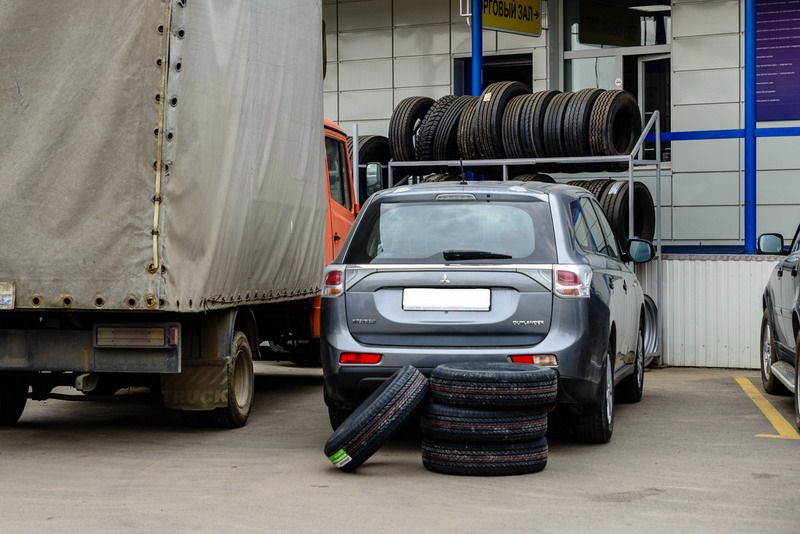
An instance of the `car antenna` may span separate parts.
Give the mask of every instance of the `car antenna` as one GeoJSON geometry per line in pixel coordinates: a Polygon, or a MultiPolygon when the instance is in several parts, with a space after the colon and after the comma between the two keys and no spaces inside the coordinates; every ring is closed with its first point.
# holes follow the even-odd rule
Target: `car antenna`
{"type": "Polygon", "coordinates": [[[461,173],[461,180],[460,185],[467,185],[466,177],[463,164],[463,157],[459,158],[461,173]]]}

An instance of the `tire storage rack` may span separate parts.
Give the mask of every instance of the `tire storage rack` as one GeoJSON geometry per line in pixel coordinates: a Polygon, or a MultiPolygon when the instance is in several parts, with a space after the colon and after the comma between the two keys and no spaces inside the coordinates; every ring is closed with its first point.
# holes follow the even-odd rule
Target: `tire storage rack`
{"type": "MultiPolygon", "coordinates": [[[[635,172],[645,167],[654,168],[656,181],[655,189],[656,219],[655,229],[656,269],[656,290],[655,303],[657,312],[655,323],[656,331],[654,336],[649,336],[647,359],[659,364],[663,362],[663,310],[661,310],[663,290],[663,252],[662,248],[661,149],[660,112],[655,110],[642,130],[631,151],[627,154],[603,156],[481,159],[459,159],[420,161],[389,161],[386,167],[388,171],[388,186],[392,187],[409,183],[420,183],[424,175],[449,169],[460,175],[467,171],[487,167],[502,168],[502,181],[509,181],[509,170],[516,167],[552,169],[561,166],[565,168],[580,168],[580,174],[589,174],[608,173],[610,168],[627,168],[628,191],[635,191],[635,172]],[[649,134],[653,134],[655,142],[655,159],[644,159],[644,142],[649,134]],[[405,171],[404,178],[396,184],[394,177],[397,170],[405,171]]],[[[631,193],[628,197],[628,238],[634,237],[634,217],[635,195],[631,193]]],[[[354,168],[360,167],[357,157],[358,149],[358,125],[355,125],[353,138],[354,168]]]]}

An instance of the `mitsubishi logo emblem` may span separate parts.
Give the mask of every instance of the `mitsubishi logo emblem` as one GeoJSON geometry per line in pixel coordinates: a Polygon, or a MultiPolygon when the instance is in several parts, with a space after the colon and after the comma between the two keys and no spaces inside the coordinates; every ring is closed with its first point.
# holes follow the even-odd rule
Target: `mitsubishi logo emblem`
{"type": "Polygon", "coordinates": [[[440,280],[440,284],[450,284],[451,282],[448,278],[446,274],[443,274],[443,278],[440,280]]]}

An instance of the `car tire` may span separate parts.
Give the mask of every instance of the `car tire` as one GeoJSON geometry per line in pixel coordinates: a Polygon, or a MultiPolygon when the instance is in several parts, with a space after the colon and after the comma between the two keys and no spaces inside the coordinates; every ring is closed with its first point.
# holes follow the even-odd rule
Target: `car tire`
{"type": "Polygon", "coordinates": [[[391,117],[389,127],[389,141],[392,158],[396,161],[412,161],[416,158],[414,146],[416,133],[428,111],[434,103],[433,99],[426,97],[411,97],[403,99],[397,106],[391,117]]]}
{"type": "Polygon", "coordinates": [[[615,394],[620,402],[629,403],[638,403],[641,399],[643,394],[644,382],[645,355],[644,344],[644,330],[643,319],[640,319],[635,356],[634,373],[627,377],[617,386],[615,394]]]}
{"type": "Polygon", "coordinates": [[[527,474],[541,471],[546,467],[548,455],[548,445],[545,437],[535,441],[527,442],[499,444],[482,444],[460,443],[423,439],[422,446],[423,467],[431,471],[447,474],[475,476],[497,476],[527,474]]]}
{"type": "Polygon", "coordinates": [[[477,130],[476,123],[478,104],[479,100],[476,98],[468,103],[467,103],[461,115],[458,127],[457,143],[460,159],[467,160],[476,160],[480,159],[480,154],[477,143],[477,130]]]}
{"type": "Polygon", "coordinates": [[[324,446],[324,453],[333,464],[342,471],[352,472],[365,462],[372,455],[398,430],[410,419],[425,398],[428,390],[428,381],[422,373],[412,366],[406,366],[396,372],[368,397],[333,433],[324,446]]]}
{"type": "Polygon", "coordinates": [[[571,100],[575,97],[575,93],[560,93],[555,96],[549,104],[545,113],[544,122],[544,141],[545,157],[562,157],[567,156],[565,141],[565,119],[568,106],[571,100]]]}
{"type": "Polygon", "coordinates": [[[438,365],[432,372],[430,388],[433,399],[441,403],[462,406],[488,406],[494,408],[512,408],[546,406],[556,402],[558,380],[556,371],[549,368],[510,363],[494,362],[469,362],[438,365]]]}
{"type": "Polygon", "coordinates": [[[27,403],[29,387],[28,383],[16,374],[5,374],[0,376],[0,426],[10,426],[16,424],[21,416],[27,403]]]}
{"type": "Polygon", "coordinates": [[[610,355],[606,354],[603,365],[601,382],[598,391],[598,397],[593,405],[585,407],[583,411],[573,415],[573,428],[576,439],[580,442],[587,443],[608,443],[613,435],[614,417],[614,400],[613,365],[610,355]]]}
{"type": "Polygon", "coordinates": [[[520,82],[495,82],[486,87],[479,98],[476,113],[475,125],[477,130],[477,146],[482,159],[498,159],[505,158],[506,154],[503,145],[503,117],[508,104],[514,97],[530,93],[529,87],[520,82]]]}
{"type": "Polygon", "coordinates": [[[523,102],[522,117],[522,122],[520,126],[520,130],[522,138],[523,149],[527,157],[540,158],[545,157],[544,135],[546,111],[553,98],[561,92],[557,91],[540,91],[530,95],[526,96],[523,102]]]}
{"type": "Polygon", "coordinates": [[[251,346],[246,334],[237,330],[234,334],[231,346],[231,360],[227,366],[227,406],[210,411],[210,419],[214,425],[221,428],[239,428],[246,424],[251,410],[255,387],[254,380],[253,354],[251,346]]]}
{"type": "Polygon", "coordinates": [[[421,427],[424,437],[436,441],[467,443],[500,443],[534,441],[547,435],[548,413],[546,408],[523,410],[497,410],[464,408],[430,401],[422,412],[421,427]]]}
{"type": "Polygon", "coordinates": [[[564,142],[567,155],[573,157],[591,156],[591,147],[589,141],[589,130],[591,114],[595,101],[603,94],[604,90],[591,88],[577,91],[566,107],[564,123],[564,142]]]}
{"type": "Polygon", "coordinates": [[[795,381],[794,402],[795,422],[795,426],[799,432],[800,430],[800,336],[799,334],[796,340],[795,361],[795,381]]]}
{"type": "Polygon", "coordinates": [[[762,385],[766,393],[777,395],[788,395],[790,392],[771,371],[771,367],[777,360],[777,352],[771,334],[771,327],[769,321],[768,310],[764,310],[761,326],[760,345],[760,369],[762,385]]]}

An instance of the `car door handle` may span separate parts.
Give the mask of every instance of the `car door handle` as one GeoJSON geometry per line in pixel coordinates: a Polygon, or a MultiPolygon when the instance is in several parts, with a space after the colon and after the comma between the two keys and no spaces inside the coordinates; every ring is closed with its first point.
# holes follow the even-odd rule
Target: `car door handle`
{"type": "Polygon", "coordinates": [[[628,281],[623,281],[623,289],[626,294],[628,289],[627,282],[628,281]]]}
{"type": "Polygon", "coordinates": [[[778,278],[782,278],[783,274],[783,268],[781,267],[779,267],[776,274],[778,278]]]}
{"type": "Polygon", "coordinates": [[[614,279],[613,277],[609,277],[608,280],[609,287],[612,291],[614,288],[614,279]]]}
{"type": "Polygon", "coordinates": [[[795,266],[792,268],[791,275],[792,277],[796,277],[798,274],[798,268],[799,267],[795,266]]]}
{"type": "Polygon", "coordinates": [[[334,242],[339,242],[341,240],[341,236],[337,233],[335,233],[333,237],[334,242]]]}

